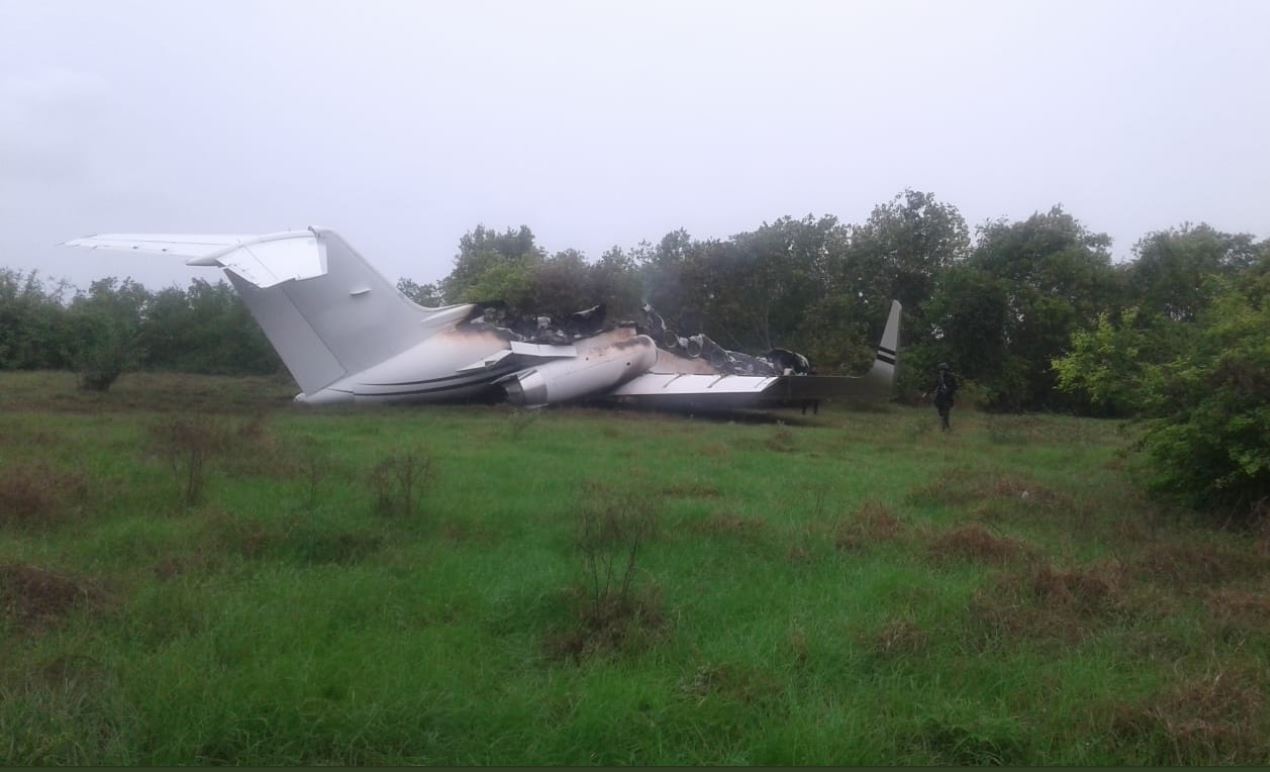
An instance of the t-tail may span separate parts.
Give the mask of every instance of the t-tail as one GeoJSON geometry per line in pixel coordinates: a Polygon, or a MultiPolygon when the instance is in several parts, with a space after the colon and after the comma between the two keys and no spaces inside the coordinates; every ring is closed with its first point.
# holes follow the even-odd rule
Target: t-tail
{"type": "Polygon", "coordinates": [[[471,306],[451,306],[432,310],[415,304],[366,262],[342,237],[330,230],[312,228],[257,236],[227,235],[104,234],[71,241],[66,245],[103,249],[153,252],[186,257],[188,265],[221,266],[303,392],[313,394],[351,374],[357,373],[387,360],[424,341],[442,325],[465,317],[471,306]]]}

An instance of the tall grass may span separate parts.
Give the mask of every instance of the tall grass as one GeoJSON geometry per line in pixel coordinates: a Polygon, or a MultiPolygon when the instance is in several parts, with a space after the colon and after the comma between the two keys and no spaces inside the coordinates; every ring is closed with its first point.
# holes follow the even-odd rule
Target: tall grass
{"type": "Polygon", "coordinates": [[[1209,530],[1145,501],[1122,475],[1124,439],[1115,424],[1066,418],[959,415],[950,436],[936,431],[933,410],[825,411],[776,425],[589,410],[540,411],[525,427],[509,429],[507,410],[473,407],[320,412],[291,408],[278,387],[253,381],[126,376],[106,395],[84,395],[62,376],[0,375],[0,502],[19,501],[21,516],[0,518],[0,763],[172,764],[415,763],[1108,764],[1269,762],[1270,719],[1263,696],[1270,659],[1270,549],[1260,537],[1209,530]],[[217,412],[230,430],[229,450],[206,457],[201,499],[174,508],[174,473],[150,445],[148,427],[169,419],[177,401],[184,411],[217,412]],[[409,501],[424,517],[383,517],[367,484],[382,461],[427,446],[429,484],[410,474],[409,501]],[[635,610],[618,626],[587,621],[594,599],[587,576],[603,577],[600,607],[635,610]],[[32,494],[70,480],[66,495],[32,494]]]}

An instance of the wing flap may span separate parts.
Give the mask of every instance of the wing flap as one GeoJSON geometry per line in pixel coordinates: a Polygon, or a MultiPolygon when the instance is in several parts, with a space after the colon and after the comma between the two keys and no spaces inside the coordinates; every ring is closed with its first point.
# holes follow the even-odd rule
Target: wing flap
{"type": "Polygon", "coordinates": [[[729,375],[708,375],[647,373],[631,380],[616,388],[611,394],[620,397],[636,397],[640,396],[655,397],[676,396],[760,394],[779,378],[773,377],[729,375]]]}

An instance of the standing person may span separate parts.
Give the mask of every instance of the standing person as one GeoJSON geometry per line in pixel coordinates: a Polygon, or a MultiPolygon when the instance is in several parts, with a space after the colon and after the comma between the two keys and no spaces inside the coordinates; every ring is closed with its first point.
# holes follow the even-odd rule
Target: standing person
{"type": "Polygon", "coordinates": [[[939,363],[937,377],[934,389],[934,404],[940,416],[942,431],[950,431],[950,412],[954,402],[954,397],[959,385],[957,380],[947,363],[939,363]]]}

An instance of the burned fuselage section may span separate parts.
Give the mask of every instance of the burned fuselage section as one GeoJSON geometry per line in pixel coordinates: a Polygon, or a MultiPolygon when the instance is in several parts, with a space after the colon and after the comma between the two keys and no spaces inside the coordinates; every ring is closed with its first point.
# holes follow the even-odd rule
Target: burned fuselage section
{"type": "Polygon", "coordinates": [[[606,319],[606,307],[601,304],[568,315],[558,320],[548,315],[513,315],[500,303],[476,304],[470,317],[460,325],[476,330],[489,330],[514,342],[552,346],[570,346],[593,337],[611,340],[617,331],[628,330],[628,335],[647,336],[655,346],[656,360],[649,368],[649,372],[712,375],[774,376],[815,374],[811,364],[803,354],[777,348],[762,355],[752,355],[724,348],[702,332],[686,336],[668,328],[664,320],[651,305],[643,306],[641,320],[610,322],[606,319]]]}

